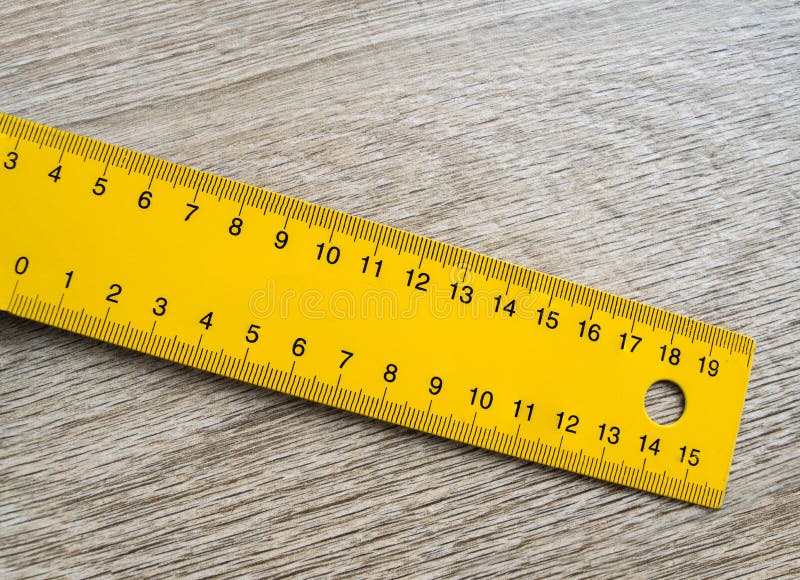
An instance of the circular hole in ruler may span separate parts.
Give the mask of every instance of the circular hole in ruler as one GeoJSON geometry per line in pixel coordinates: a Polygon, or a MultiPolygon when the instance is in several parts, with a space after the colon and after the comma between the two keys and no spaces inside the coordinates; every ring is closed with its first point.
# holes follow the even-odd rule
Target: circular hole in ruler
{"type": "Polygon", "coordinates": [[[684,394],[680,386],[671,381],[665,380],[661,380],[652,384],[648,389],[645,396],[645,408],[650,419],[662,426],[670,425],[678,421],[683,414],[685,407],[685,399],[684,394]]]}

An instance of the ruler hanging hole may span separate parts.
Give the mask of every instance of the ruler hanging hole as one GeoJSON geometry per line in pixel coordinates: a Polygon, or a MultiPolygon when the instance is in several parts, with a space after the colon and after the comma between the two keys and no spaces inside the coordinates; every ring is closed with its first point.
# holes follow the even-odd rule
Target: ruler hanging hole
{"type": "Polygon", "coordinates": [[[678,421],[684,413],[685,405],[685,397],[683,392],[679,385],[671,381],[666,380],[662,380],[654,383],[649,387],[646,393],[644,402],[646,411],[651,420],[660,425],[665,426],[671,425],[678,421]]]}

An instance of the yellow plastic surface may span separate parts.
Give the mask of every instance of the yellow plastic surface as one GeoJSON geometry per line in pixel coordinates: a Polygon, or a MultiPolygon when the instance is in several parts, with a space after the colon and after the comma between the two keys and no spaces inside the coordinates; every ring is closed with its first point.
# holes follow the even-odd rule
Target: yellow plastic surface
{"type": "Polygon", "coordinates": [[[359,218],[0,113],[0,307],[16,315],[208,371],[502,453],[710,507],[721,506],[745,396],[754,345],[749,338],[661,310],[359,218]],[[644,392],[659,379],[680,384],[687,400],[684,415],[671,426],[651,422],[644,408],[644,392]]]}

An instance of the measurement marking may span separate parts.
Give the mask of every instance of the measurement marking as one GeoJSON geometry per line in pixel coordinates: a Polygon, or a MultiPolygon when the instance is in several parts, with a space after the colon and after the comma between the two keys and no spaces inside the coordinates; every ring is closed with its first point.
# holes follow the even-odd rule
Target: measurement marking
{"type": "Polygon", "coordinates": [[[387,394],[388,388],[385,388],[381,398],[380,401],[378,411],[378,415],[381,415],[383,412],[386,394],[387,394]]]}
{"type": "Polygon", "coordinates": [[[496,437],[497,437],[497,432],[496,427],[497,426],[493,427],[491,433],[491,437],[489,440],[488,445],[490,449],[494,449],[496,437]]]}
{"type": "Polygon", "coordinates": [[[453,426],[452,423],[452,414],[450,414],[445,422],[442,426],[440,433],[447,438],[452,438],[451,435],[453,426]]]}
{"type": "Polygon", "coordinates": [[[108,307],[105,312],[101,326],[101,333],[103,328],[104,330],[107,320],[108,316],[110,312],[110,307],[108,307]]]}
{"type": "Polygon", "coordinates": [[[428,402],[428,406],[423,416],[424,420],[422,427],[423,430],[428,431],[430,427],[431,413],[432,403],[432,399],[428,402]]]}
{"type": "Polygon", "coordinates": [[[61,314],[61,303],[64,302],[64,294],[62,291],[61,296],[62,297],[58,299],[58,306],[56,306],[56,314],[61,314]]]}
{"type": "Polygon", "coordinates": [[[16,294],[18,285],[20,280],[16,280],[14,284],[9,302],[7,307],[6,310],[10,311],[12,310],[11,305],[16,294]]]}
{"type": "Polygon", "coordinates": [[[275,371],[271,367],[271,363],[267,363],[267,366],[259,365],[259,373],[257,377],[258,384],[264,386],[268,383],[266,377],[269,377],[275,371]]]}
{"type": "Polygon", "coordinates": [[[403,410],[401,414],[400,415],[398,422],[402,424],[405,424],[406,415],[408,408],[408,403],[404,402],[403,406],[403,410]]]}
{"type": "Polygon", "coordinates": [[[354,412],[362,414],[363,403],[364,403],[363,391],[360,387],[353,408],[354,412]]]}
{"type": "Polygon", "coordinates": [[[202,334],[201,334],[197,343],[197,345],[194,349],[194,353],[192,366],[198,355],[201,348],[201,344],[203,336],[202,334]]]}

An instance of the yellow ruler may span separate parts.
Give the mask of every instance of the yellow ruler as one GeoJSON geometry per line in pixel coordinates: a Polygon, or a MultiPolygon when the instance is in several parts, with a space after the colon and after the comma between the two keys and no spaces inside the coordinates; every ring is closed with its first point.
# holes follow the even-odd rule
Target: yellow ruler
{"type": "Polygon", "coordinates": [[[750,338],[502,261],[302,201],[0,113],[0,307],[16,315],[208,371],[505,454],[713,508],[722,504],[745,395],[754,345],[750,338]],[[684,414],[671,426],[650,420],[643,401],[649,386],[664,379],[681,386],[686,402],[684,414]]]}

